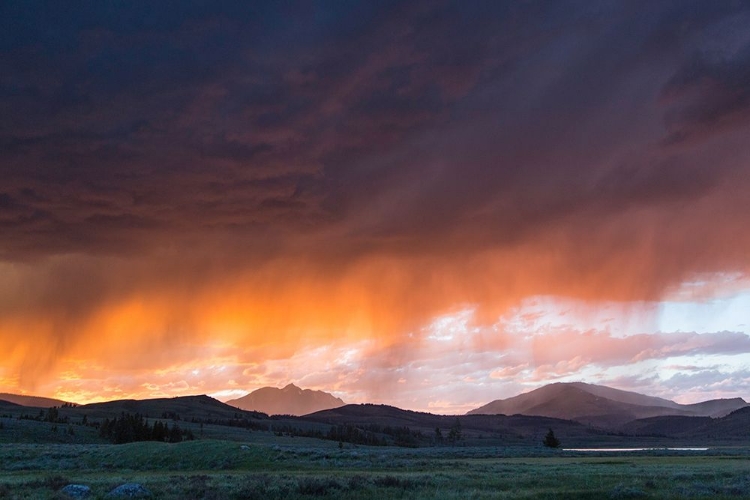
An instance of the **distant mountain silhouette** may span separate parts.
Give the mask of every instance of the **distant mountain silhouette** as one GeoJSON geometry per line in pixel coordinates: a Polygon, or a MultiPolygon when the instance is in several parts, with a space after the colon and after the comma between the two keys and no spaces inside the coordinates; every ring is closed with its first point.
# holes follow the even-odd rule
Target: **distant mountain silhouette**
{"type": "Polygon", "coordinates": [[[330,409],[323,410],[306,415],[306,419],[335,424],[365,425],[370,424],[397,426],[423,425],[428,428],[433,428],[444,420],[456,418],[401,409],[393,406],[367,403],[369,404],[350,404],[330,409]]]}
{"type": "MultiPolygon", "coordinates": [[[[265,413],[243,410],[204,395],[140,400],[120,400],[59,408],[59,417],[75,424],[85,419],[94,424],[118,417],[124,413],[139,414],[149,421],[172,420],[202,436],[204,427],[208,437],[240,436],[247,440],[244,429],[279,434],[329,438],[333,431],[339,435],[373,439],[376,443],[403,446],[540,446],[544,435],[552,428],[565,447],[702,446],[747,446],[750,441],[750,408],[741,400],[719,400],[693,405],[683,405],[655,398],[638,399],[638,394],[606,393],[609,388],[593,387],[597,392],[633,402],[644,401],[648,406],[613,400],[584,391],[587,386],[578,384],[557,384],[543,391],[536,391],[525,399],[533,399],[529,411],[556,411],[574,414],[577,406],[583,415],[600,414],[591,418],[604,422],[619,422],[634,415],[666,411],[720,411],[738,403],[745,406],[721,417],[678,415],[662,415],[633,419],[619,426],[587,425],[584,418],[570,420],[546,416],[515,414],[438,415],[400,409],[392,406],[371,404],[347,405],[299,416],[283,415],[269,416],[265,413]],[[457,443],[448,438],[455,428],[460,428],[460,438],[457,443]]],[[[49,433],[49,422],[15,421],[45,414],[37,407],[33,409],[0,399],[0,415],[6,424],[30,429],[30,434],[13,435],[22,442],[59,442],[60,437],[69,434],[49,433]]],[[[97,436],[80,434],[86,442],[96,442],[97,436]]],[[[288,386],[286,392],[298,393],[311,392],[288,386]]]]}
{"type": "Polygon", "coordinates": [[[710,439],[717,436],[743,439],[747,439],[750,427],[750,407],[747,406],[734,411],[724,417],[712,420],[712,425],[707,428],[702,430],[702,434],[710,439]]]}
{"type": "Polygon", "coordinates": [[[698,433],[702,433],[704,429],[710,426],[713,419],[709,417],[667,416],[661,416],[634,420],[622,426],[621,430],[623,433],[640,436],[651,436],[688,437],[698,433]]]}
{"type": "Polygon", "coordinates": [[[690,439],[694,442],[726,442],[735,443],[747,440],[750,427],[750,406],[746,406],[719,418],[699,417],[666,416],[641,419],[630,422],[621,428],[622,432],[636,436],[657,436],[683,439],[690,439]]]}
{"type": "Polygon", "coordinates": [[[67,403],[61,400],[50,398],[23,395],[19,395],[7,393],[0,393],[0,400],[7,401],[18,405],[32,407],[49,408],[55,406],[60,406],[67,403]]]}
{"type": "Polygon", "coordinates": [[[122,412],[139,413],[148,417],[154,417],[179,418],[185,420],[189,420],[193,418],[202,419],[217,419],[221,420],[241,417],[246,418],[267,418],[267,415],[256,412],[239,411],[236,407],[231,406],[206,395],[195,395],[170,398],[159,398],[139,400],[129,399],[82,405],[75,408],[90,417],[101,418],[116,416],[122,412]]]}
{"type": "Polygon", "coordinates": [[[477,409],[472,410],[467,414],[493,414],[542,416],[572,420],[601,427],[615,428],[637,419],[666,416],[721,417],[748,405],[742,398],[712,400],[690,405],[684,405],[668,400],[597,385],[575,382],[577,383],[554,383],[520,395],[506,399],[494,401],[477,409]]]}
{"type": "Polygon", "coordinates": [[[0,410],[5,409],[11,409],[13,410],[26,408],[24,406],[4,400],[0,399],[0,410]]]}
{"type": "Polygon", "coordinates": [[[747,407],[749,405],[741,398],[732,398],[730,399],[722,399],[710,400],[698,403],[686,405],[680,405],[684,408],[699,416],[709,416],[715,418],[726,416],[740,409],[747,407]]]}
{"type": "Polygon", "coordinates": [[[302,389],[290,383],[282,389],[270,387],[265,387],[254,391],[241,398],[230,400],[227,404],[245,410],[259,411],[271,415],[295,415],[300,416],[323,410],[340,407],[346,404],[341,400],[326,392],[302,389]]]}

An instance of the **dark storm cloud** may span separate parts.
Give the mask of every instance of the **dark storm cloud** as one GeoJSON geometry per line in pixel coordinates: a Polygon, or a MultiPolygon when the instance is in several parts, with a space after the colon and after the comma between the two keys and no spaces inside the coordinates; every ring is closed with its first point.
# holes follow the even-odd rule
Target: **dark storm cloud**
{"type": "MultiPolygon", "coordinates": [[[[682,64],[681,46],[695,44],[693,37],[710,22],[735,14],[728,5],[723,8],[690,5],[682,9],[641,4],[642,9],[609,3],[567,12],[555,12],[553,7],[515,13],[509,18],[493,17],[486,32],[476,28],[485,42],[483,57],[470,91],[448,107],[448,120],[434,120],[412,132],[409,140],[394,144],[385,154],[370,158],[365,169],[341,169],[336,178],[343,178],[350,190],[360,190],[352,203],[362,202],[355,221],[358,233],[396,237],[412,248],[426,244],[439,249],[446,244],[491,245],[507,242],[514,244],[570,217],[620,212],[624,209],[697,199],[710,191],[726,173],[726,165],[695,164],[694,151],[684,154],[665,151],[656,145],[665,132],[661,130],[664,110],[658,104],[658,94],[676,62],[682,64]],[[671,23],[680,23],[684,29],[676,31],[671,23]]],[[[454,44],[466,41],[459,35],[454,44]]]]}
{"type": "MultiPolygon", "coordinates": [[[[0,252],[8,261],[69,253],[138,255],[150,249],[210,242],[220,235],[236,240],[232,251],[250,259],[260,239],[284,253],[337,252],[337,257],[378,251],[458,255],[544,239],[552,228],[568,228],[571,236],[587,238],[632,209],[671,207],[712,195],[742,167],[699,141],[678,150],[662,145],[700,135],[722,140],[746,125],[748,46],[737,21],[747,17],[747,5],[733,2],[475,2],[427,2],[358,4],[254,3],[95,3],[73,7],[50,3],[8,2],[2,8],[1,60],[0,113],[0,225],[4,231],[0,252]],[[717,30],[725,34],[709,44],[717,30]]],[[[737,203],[720,209],[736,213],[737,203]]]]}
{"type": "Polygon", "coordinates": [[[662,99],[670,107],[665,117],[669,133],[667,143],[693,142],[746,125],[750,117],[750,40],[746,28],[750,15],[746,12],[723,20],[704,33],[703,44],[691,48],[692,52],[662,89],[662,99]]]}

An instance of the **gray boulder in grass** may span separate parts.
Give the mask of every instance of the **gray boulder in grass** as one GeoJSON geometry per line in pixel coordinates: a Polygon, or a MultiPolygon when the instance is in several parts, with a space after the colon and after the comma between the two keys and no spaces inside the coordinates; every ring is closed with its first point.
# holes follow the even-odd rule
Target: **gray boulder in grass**
{"type": "Polygon", "coordinates": [[[71,498],[76,499],[88,498],[91,494],[91,490],[89,486],[78,484],[69,484],[60,489],[60,492],[67,496],[71,498]]]}
{"type": "Polygon", "coordinates": [[[151,497],[151,492],[141,484],[135,483],[126,483],[115,488],[107,494],[107,498],[146,498],[151,497]]]}

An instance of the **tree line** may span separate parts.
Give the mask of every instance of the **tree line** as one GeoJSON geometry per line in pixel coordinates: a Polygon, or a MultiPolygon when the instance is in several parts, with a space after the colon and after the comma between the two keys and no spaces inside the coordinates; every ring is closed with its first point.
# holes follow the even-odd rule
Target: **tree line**
{"type": "Polygon", "coordinates": [[[139,414],[131,414],[123,412],[120,417],[112,419],[106,418],[101,424],[99,430],[100,437],[104,438],[116,444],[121,444],[139,441],[155,441],[173,443],[196,439],[191,429],[181,429],[175,421],[171,426],[156,419],[152,425],[139,414]]]}

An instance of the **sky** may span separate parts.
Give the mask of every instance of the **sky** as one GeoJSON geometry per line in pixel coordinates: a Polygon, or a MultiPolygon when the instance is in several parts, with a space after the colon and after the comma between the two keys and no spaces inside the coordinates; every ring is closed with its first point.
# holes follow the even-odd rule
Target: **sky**
{"type": "Polygon", "coordinates": [[[226,400],[264,386],[296,385],[330,392],[350,403],[372,402],[437,413],[457,413],[552,382],[583,381],[689,402],[718,397],[750,397],[750,19],[750,3],[718,0],[626,1],[194,2],[48,2],[11,0],[0,3],[0,359],[0,392],[32,394],[79,402],[205,394],[226,400]]]}

